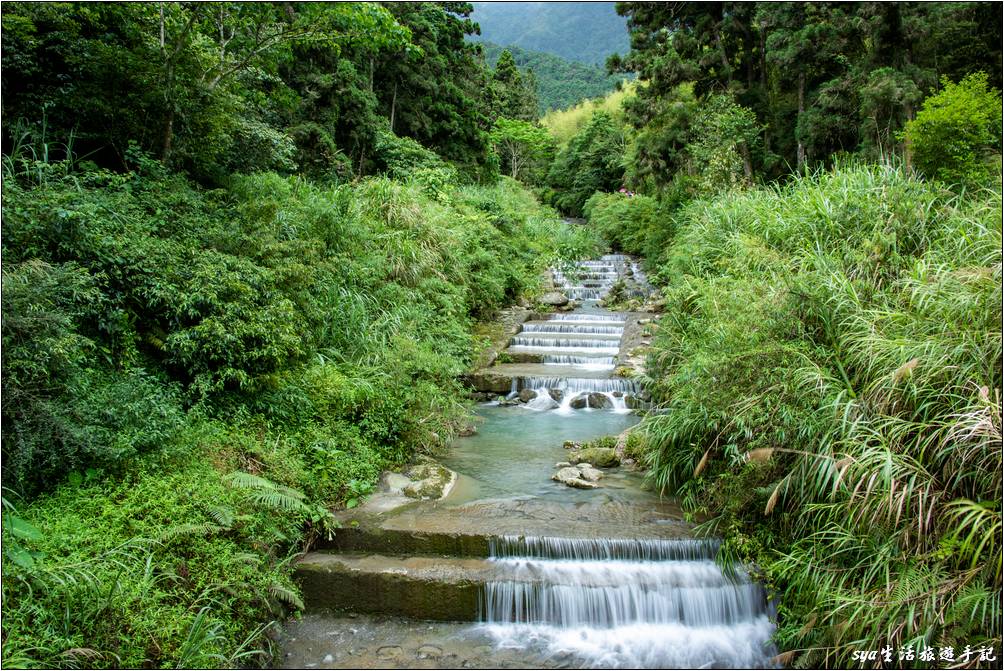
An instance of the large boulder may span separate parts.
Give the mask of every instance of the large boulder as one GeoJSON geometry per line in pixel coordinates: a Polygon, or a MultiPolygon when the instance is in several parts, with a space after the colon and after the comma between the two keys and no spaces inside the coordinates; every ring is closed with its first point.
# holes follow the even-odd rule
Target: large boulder
{"type": "Polygon", "coordinates": [[[537,392],[531,389],[523,389],[519,391],[518,397],[521,402],[526,403],[536,398],[537,396],[537,392]]]}
{"type": "Polygon", "coordinates": [[[594,392],[588,395],[587,399],[589,408],[606,409],[612,407],[612,403],[609,397],[602,393],[594,392]]]}
{"type": "Polygon", "coordinates": [[[579,463],[576,467],[578,470],[581,478],[590,482],[595,482],[603,477],[603,473],[588,463],[579,463]]]}
{"type": "Polygon", "coordinates": [[[570,407],[573,409],[582,409],[587,407],[588,400],[587,396],[583,395],[575,398],[570,402],[570,407]]]}
{"type": "Polygon", "coordinates": [[[569,304],[569,298],[561,292],[555,291],[546,293],[538,299],[541,304],[559,307],[569,304]]]}
{"type": "Polygon", "coordinates": [[[560,403],[565,393],[561,389],[553,388],[549,388],[548,392],[551,398],[555,401],[560,403]]]}
{"type": "Polygon", "coordinates": [[[582,449],[577,451],[570,456],[570,461],[577,462],[586,462],[591,465],[602,468],[612,468],[620,465],[620,458],[614,448],[591,447],[582,449]]]}

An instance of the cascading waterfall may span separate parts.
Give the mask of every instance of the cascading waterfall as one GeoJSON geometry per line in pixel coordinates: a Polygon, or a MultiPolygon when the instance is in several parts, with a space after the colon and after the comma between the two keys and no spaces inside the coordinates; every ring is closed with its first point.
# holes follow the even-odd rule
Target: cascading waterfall
{"type": "Polygon", "coordinates": [[[718,545],[711,541],[679,540],[582,539],[503,537],[491,541],[490,554],[499,571],[499,578],[486,584],[481,598],[483,627],[504,647],[540,646],[554,654],[573,654],[585,666],[617,668],[767,667],[773,657],[771,612],[764,590],[741,571],[728,577],[714,561],[718,545]]]}
{"type": "MultiPolygon", "coordinates": [[[[561,366],[595,374],[614,370],[627,322],[624,315],[600,311],[568,313],[555,313],[542,320],[524,322],[520,332],[511,338],[508,349],[514,354],[532,355],[544,366],[561,366]]],[[[526,388],[538,393],[521,407],[537,411],[556,410],[567,415],[575,409],[611,409],[615,412],[630,412],[627,396],[636,396],[641,390],[635,382],[621,379],[600,379],[599,374],[586,378],[566,377],[549,377],[543,376],[513,379],[510,399],[526,388]]],[[[630,266],[625,256],[609,255],[597,261],[584,261],[567,270],[551,270],[555,283],[572,299],[596,300],[606,294],[616,281],[630,266]]]]}

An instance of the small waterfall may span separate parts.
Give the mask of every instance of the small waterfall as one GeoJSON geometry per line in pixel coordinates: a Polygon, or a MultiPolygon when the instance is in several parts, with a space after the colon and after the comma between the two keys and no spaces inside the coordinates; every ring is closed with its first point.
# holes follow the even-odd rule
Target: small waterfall
{"type": "Polygon", "coordinates": [[[527,336],[517,335],[512,338],[511,347],[582,349],[590,349],[597,348],[610,351],[615,354],[619,351],[619,340],[574,338],[566,337],[527,336]]]}
{"type": "Polygon", "coordinates": [[[542,355],[542,363],[546,365],[568,365],[587,370],[611,370],[615,368],[615,358],[611,356],[598,356],[594,357],[590,356],[550,354],[542,355]]]}
{"type": "Polygon", "coordinates": [[[619,668],[767,667],[775,650],[769,640],[773,630],[765,591],[742,573],[727,577],[714,561],[719,546],[713,541],[685,540],[571,539],[539,537],[500,537],[491,542],[490,552],[500,577],[486,584],[482,596],[482,618],[487,630],[503,645],[543,645],[557,654],[571,652],[589,666],[619,668]]]}
{"type": "Polygon", "coordinates": [[[527,323],[522,326],[522,333],[576,333],[587,334],[622,335],[624,330],[623,326],[595,325],[588,323],[545,323],[539,324],[527,323]]]}
{"type": "Polygon", "coordinates": [[[517,392],[523,389],[544,390],[554,389],[575,394],[592,392],[609,393],[617,392],[633,394],[637,394],[640,390],[638,383],[633,380],[621,378],[600,379],[584,378],[550,377],[517,377],[512,380],[517,392]]]}

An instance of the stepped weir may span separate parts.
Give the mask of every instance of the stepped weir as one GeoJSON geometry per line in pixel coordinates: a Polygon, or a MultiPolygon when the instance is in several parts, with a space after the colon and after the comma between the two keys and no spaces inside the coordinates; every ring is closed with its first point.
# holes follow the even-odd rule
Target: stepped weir
{"type": "Polygon", "coordinates": [[[555,286],[579,304],[571,311],[531,316],[512,336],[497,363],[471,377],[475,388],[495,399],[479,406],[484,421],[475,436],[459,440],[442,464],[460,474],[455,488],[444,500],[365,512],[318,550],[301,559],[297,573],[310,611],[286,646],[284,665],[340,668],[757,668],[773,666],[773,612],[765,591],[740,567],[725,573],[716,561],[719,543],[694,537],[676,505],[640,488],[640,475],[623,468],[607,470],[597,491],[575,490],[549,479],[556,463],[569,458],[561,443],[620,433],[638,421],[633,409],[644,406],[645,391],[636,380],[615,374],[625,357],[626,341],[639,331],[638,314],[610,312],[597,304],[624,274],[645,280],[634,261],[612,254],[551,272],[555,286]]]}

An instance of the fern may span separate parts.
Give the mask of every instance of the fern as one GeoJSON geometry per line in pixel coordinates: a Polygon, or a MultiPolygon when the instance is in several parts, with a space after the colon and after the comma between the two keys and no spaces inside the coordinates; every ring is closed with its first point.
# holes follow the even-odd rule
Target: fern
{"type": "Polygon", "coordinates": [[[229,507],[218,505],[208,506],[207,513],[213,520],[218,525],[229,528],[235,520],[234,512],[229,507]]]}
{"type": "Polygon", "coordinates": [[[281,602],[294,607],[298,610],[305,610],[305,606],[299,595],[294,591],[277,583],[271,583],[268,588],[269,595],[281,602]]]}
{"type": "Polygon", "coordinates": [[[266,508],[295,512],[309,512],[309,507],[304,503],[305,495],[295,489],[275,483],[265,478],[247,473],[238,471],[227,475],[224,479],[227,484],[234,488],[248,490],[250,499],[255,503],[266,508]]]}

